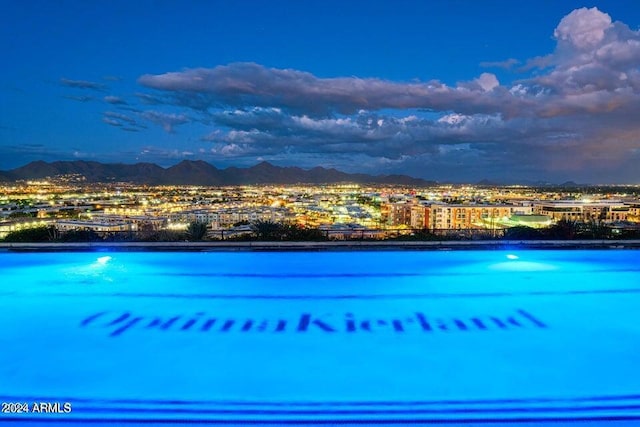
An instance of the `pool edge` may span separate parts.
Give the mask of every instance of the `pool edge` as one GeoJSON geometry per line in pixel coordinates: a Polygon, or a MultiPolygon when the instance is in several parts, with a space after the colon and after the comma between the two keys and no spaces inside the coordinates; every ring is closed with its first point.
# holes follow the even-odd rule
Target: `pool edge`
{"type": "Polygon", "coordinates": [[[341,250],[345,251],[362,250],[464,250],[473,249],[477,250],[524,249],[640,249],[640,240],[483,240],[479,241],[341,241],[299,242],[284,241],[198,242],[85,242],[63,243],[0,243],[0,252],[8,251],[13,252],[63,252],[106,251],[217,251],[322,251],[341,250]]]}

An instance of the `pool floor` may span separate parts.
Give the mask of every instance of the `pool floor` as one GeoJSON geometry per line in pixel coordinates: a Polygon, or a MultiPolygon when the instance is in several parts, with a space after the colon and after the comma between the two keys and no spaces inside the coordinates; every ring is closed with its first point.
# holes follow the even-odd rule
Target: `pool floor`
{"type": "Polygon", "coordinates": [[[0,253],[0,402],[9,403],[0,414],[0,420],[18,423],[50,422],[83,424],[95,421],[116,423],[311,424],[347,423],[462,425],[640,425],[640,251],[591,251],[307,252],[285,253],[220,252],[200,253],[0,253]]]}

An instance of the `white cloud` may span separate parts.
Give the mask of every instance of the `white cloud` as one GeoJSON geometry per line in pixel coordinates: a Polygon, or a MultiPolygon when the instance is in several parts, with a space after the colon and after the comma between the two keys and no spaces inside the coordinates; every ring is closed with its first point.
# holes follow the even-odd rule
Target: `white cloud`
{"type": "Polygon", "coordinates": [[[581,50],[593,49],[602,42],[605,36],[605,31],[612,27],[611,17],[607,14],[600,11],[595,7],[590,9],[586,8],[576,9],[562,19],[560,23],[554,32],[554,36],[561,42],[566,42],[581,50]]]}
{"type": "Polygon", "coordinates": [[[501,85],[495,75],[491,73],[482,73],[476,81],[484,91],[490,91],[501,85]]]}
{"type": "Polygon", "coordinates": [[[453,113],[454,114],[449,114],[441,117],[438,120],[439,123],[445,123],[451,125],[457,125],[463,122],[467,119],[467,116],[453,113]]]}

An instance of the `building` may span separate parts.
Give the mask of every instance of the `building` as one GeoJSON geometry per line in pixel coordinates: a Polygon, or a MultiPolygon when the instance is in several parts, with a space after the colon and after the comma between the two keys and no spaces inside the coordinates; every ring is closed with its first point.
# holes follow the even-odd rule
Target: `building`
{"type": "Polygon", "coordinates": [[[411,226],[412,209],[415,204],[412,202],[400,202],[398,203],[390,203],[386,205],[385,213],[387,216],[387,224],[391,226],[411,226]]]}
{"type": "Polygon", "coordinates": [[[439,230],[472,229],[473,228],[499,228],[499,222],[512,216],[517,209],[515,205],[488,205],[466,204],[433,204],[430,206],[429,223],[428,229],[439,230]]]}
{"type": "Polygon", "coordinates": [[[410,224],[411,228],[418,229],[422,229],[429,228],[430,224],[431,212],[431,207],[428,205],[419,204],[415,204],[411,206],[410,219],[410,224]]]}
{"type": "Polygon", "coordinates": [[[551,218],[553,221],[566,220],[582,222],[603,222],[626,221],[631,209],[629,205],[619,201],[589,201],[562,200],[558,201],[542,201],[534,203],[534,213],[540,215],[545,215],[551,218]]]}
{"type": "Polygon", "coordinates": [[[11,232],[19,231],[31,228],[41,227],[50,225],[50,221],[46,221],[38,219],[32,218],[21,218],[13,220],[5,221],[0,221],[0,239],[3,239],[11,232]]]}
{"type": "Polygon", "coordinates": [[[356,240],[360,239],[375,240],[385,239],[386,233],[381,230],[372,230],[357,224],[351,223],[349,224],[333,224],[320,226],[320,230],[325,234],[325,236],[331,240],[356,240]]]}
{"type": "Polygon", "coordinates": [[[79,220],[60,220],[55,222],[55,226],[57,230],[61,231],[84,230],[89,230],[97,232],[112,232],[135,231],[132,224],[124,221],[101,221],[79,220]]]}
{"type": "Polygon", "coordinates": [[[626,203],[626,204],[629,208],[629,210],[627,218],[628,221],[639,222],[640,222],[640,203],[634,202],[630,202],[632,203],[626,203]]]}
{"type": "Polygon", "coordinates": [[[285,208],[257,207],[252,209],[242,208],[230,208],[213,210],[207,209],[190,210],[171,214],[169,218],[170,222],[175,223],[189,223],[194,222],[210,224],[213,229],[228,228],[239,223],[250,223],[259,221],[282,222],[286,220],[288,212],[285,208]]]}

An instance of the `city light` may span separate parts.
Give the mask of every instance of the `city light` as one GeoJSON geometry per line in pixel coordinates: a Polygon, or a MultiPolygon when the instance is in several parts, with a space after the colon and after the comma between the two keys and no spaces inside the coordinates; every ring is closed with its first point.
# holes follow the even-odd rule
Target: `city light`
{"type": "Polygon", "coordinates": [[[436,234],[469,237],[463,233],[491,233],[491,238],[500,237],[504,230],[516,227],[524,230],[549,228],[559,221],[596,222],[613,228],[612,234],[621,235],[622,231],[640,229],[640,202],[637,191],[626,189],[624,193],[603,187],[588,193],[562,193],[548,189],[519,186],[486,188],[472,185],[435,185],[423,188],[386,185],[248,185],[240,187],[148,186],[132,184],[87,183],[78,177],[59,176],[40,182],[21,182],[0,187],[0,240],[10,233],[35,228],[51,227],[51,239],[57,239],[55,232],[65,233],[86,230],[123,236],[127,233],[141,233],[146,236],[163,231],[177,233],[186,231],[190,223],[206,224],[210,239],[232,238],[248,233],[246,226],[258,222],[288,223],[321,230],[329,239],[387,239],[428,230],[436,234]]]}

